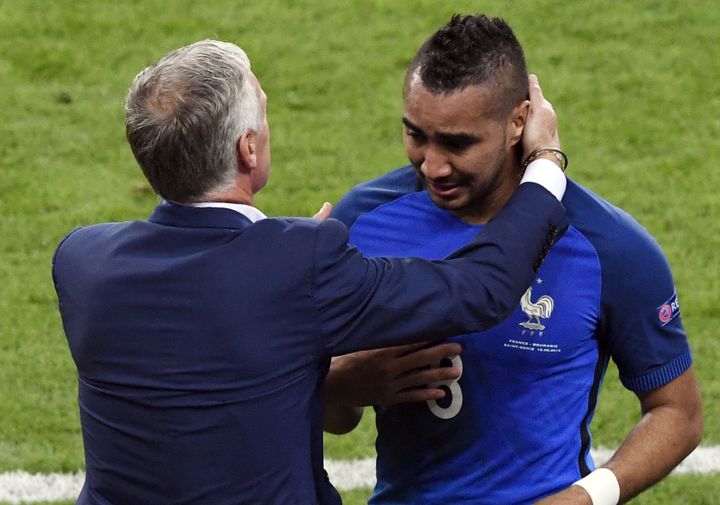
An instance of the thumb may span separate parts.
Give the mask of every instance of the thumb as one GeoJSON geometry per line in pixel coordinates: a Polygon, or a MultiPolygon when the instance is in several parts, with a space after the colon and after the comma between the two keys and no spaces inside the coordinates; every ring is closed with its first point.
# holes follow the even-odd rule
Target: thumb
{"type": "Polygon", "coordinates": [[[328,202],[324,202],[320,209],[317,213],[313,215],[313,219],[323,221],[327,219],[330,215],[332,211],[332,205],[328,202]]]}

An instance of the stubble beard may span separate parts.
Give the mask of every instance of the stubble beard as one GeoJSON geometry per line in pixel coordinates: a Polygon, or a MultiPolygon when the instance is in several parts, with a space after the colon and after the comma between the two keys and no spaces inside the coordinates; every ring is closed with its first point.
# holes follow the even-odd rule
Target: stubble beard
{"type": "Polygon", "coordinates": [[[486,222],[500,210],[499,206],[505,202],[505,192],[500,190],[507,178],[512,176],[509,172],[511,154],[507,154],[495,160],[491,175],[479,186],[473,186],[474,177],[466,176],[458,182],[467,190],[460,198],[449,201],[441,199],[426,189],[431,199],[435,205],[454,214],[462,220],[473,224],[486,222]]]}

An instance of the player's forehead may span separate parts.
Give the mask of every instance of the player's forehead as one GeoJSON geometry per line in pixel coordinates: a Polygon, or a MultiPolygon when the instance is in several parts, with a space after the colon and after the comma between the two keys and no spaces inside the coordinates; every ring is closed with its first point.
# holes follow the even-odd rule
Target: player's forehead
{"type": "Polygon", "coordinates": [[[404,94],[404,119],[423,129],[446,133],[463,132],[479,132],[491,128],[498,123],[496,113],[498,103],[495,90],[487,86],[471,85],[452,93],[440,93],[431,91],[424,85],[420,77],[417,73],[408,80],[404,94]]]}

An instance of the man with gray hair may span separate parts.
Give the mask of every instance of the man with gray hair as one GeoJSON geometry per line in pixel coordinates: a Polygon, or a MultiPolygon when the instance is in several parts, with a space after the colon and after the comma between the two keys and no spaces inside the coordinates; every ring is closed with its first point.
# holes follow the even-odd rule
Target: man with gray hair
{"type": "Polygon", "coordinates": [[[126,100],[126,125],[128,141],[139,164],[156,193],[171,201],[187,203],[212,200],[214,195],[234,189],[239,151],[248,158],[241,161],[248,167],[259,167],[252,175],[250,194],[239,196],[240,200],[247,201],[266,184],[270,164],[269,131],[264,110],[266,97],[250,68],[250,62],[245,52],[234,44],[207,40],[174,51],[138,75],[126,100]]]}
{"type": "MultiPolygon", "coordinates": [[[[64,328],[78,372],[78,396],[86,460],[86,481],[78,501],[80,505],[197,504],[338,504],[340,499],[323,470],[322,426],[324,381],[332,355],[487,329],[503,319],[522,295],[547,252],[567,226],[560,202],[566,181],[560,167],[542,155],[528,166],[522,183],[503,211],[463,248],[440,262],[402,258],[366,258],[347,244],[347,228],[336,220],[326,219],[328,204],[315,219],[266,218],[253,204],[253,196],[266,185],[270,164],[270,139],[265,110],[266,98],[244,52],[232,43],[202,41],[168,54],[136,77],[126,102],[127,139],[151,187],[163,198],[148,220],[94,225],[75,230],[60,243],[53,261],[53,275],[64,328]]],[[[525,153],[560,150],[554,113],[538,89],[531,98],[533,111],[521,140],[525,153]]]]}

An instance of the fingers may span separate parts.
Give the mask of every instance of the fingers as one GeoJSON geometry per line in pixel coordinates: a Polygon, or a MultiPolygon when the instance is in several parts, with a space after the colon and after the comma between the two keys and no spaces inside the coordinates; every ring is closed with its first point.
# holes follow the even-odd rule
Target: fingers
{"type": "Polygon", "coordinates": [[[347,404],[368,405],[390,405],[403,402],[422,401],[442,398],[444,393],[437,383],[455,380],[461,375],[461,369],[442,365],[442,359],[449,359],[461,353],[462,345],[451,342],[428,347],[428,342],[358,352],[343,356],[333,358],[326,388],[326,395],[339,397],[347,404]],[[341,394],[334,392],[340,384],[341,394]]]}
{"type": "Polygon", "coordinates": [[[392,398],[391,403],[398,403],[439,399],[443,398],[445,394],[442,388],[427,386],[430,384],[436,385],[441,382],[455,380],[460,377],[461,371],[456,367],[440,366],[442,360],[451,358],[458,355],[462,350],[462,345],[455,343],[445,343],[416,351],[395,360],[395,366],[403,372],[392,382],[392,389],[396,391],[392,398]]]}
{"type": "Polygon", "coordinates": [[[423,348],[414,352],[405,355],[400,357],[396,360],[397,366],[402,372],[410,371],[415,369],[429,367],[433,366],[437,367],[443,358],[451,358],[458,355],[462,352],[462,347],[460,344],[451,342],[423,348]]]}
{"type": "Polygon", "coordinates": [[[539,77],[535,74],[529,74],[529,97],[532,104],[542,104],[544,100],[544,96],[541,88],[539,82],[539,77]]]}
{"type": "Polygon", "coordinates": [[[441,367],[437,368],[420,370],[408,374],[396,380],[394,385],[397,390],[401,392],[405,390],[413,388],[424,387],[430,384],[436,384],[440,382],[454,380],[459,378],[461,374],[460,369],[453,367],[441,367]]]}
{"type": "Polygon", "coordinates": [[[431,400],[439,400],[445,397],[445,391],[438,388],[423,388],[419,389],[415,389],[399,392],[395,397],[393,403],[400,403],[419,402],[431,400]]]}
{"type": "Polygon", "coordinates": [[[324,202],[320,209],[317,213],[313,215],[313,219],[317,220],[322,221],[326,220],[330,215],[332,211],[332,205],[328,202],[324,202]]]}
{"type": "Polygon", "coordinates": [[[425,349],[430,345],[430,341],[425,341],[416,343],[398,346],[393,347],[389,348],[396,357],[400,357],[413,354],[418,350],[425,349]]]}
{"type": "Polygon", "coordinates": [[[523,131],[522,143],[524,159],[538,147],[547,147],[560,148],[560,142],[557,130],[557,117],[552,105],[544,96],[543,92],[540,86],[538,77],[534,74],[530,74],[528,81],[529,88],[530,110],[523,131]]]}

